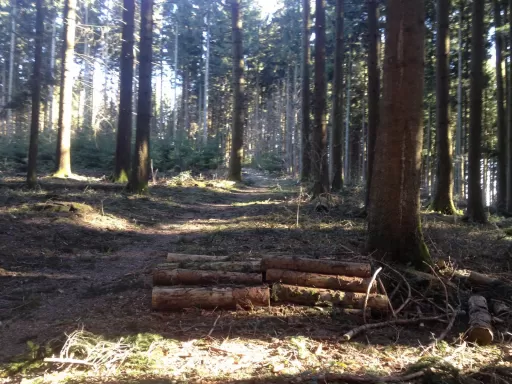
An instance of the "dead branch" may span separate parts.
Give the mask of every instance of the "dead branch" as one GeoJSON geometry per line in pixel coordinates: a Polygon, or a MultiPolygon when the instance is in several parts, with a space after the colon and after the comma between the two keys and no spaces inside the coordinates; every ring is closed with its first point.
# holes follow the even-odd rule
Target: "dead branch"
{"type": "Polygon", "coordinates": [[[393,375],[384,377],[372,376],[370,375],[360,376],[348,374],[343,374],[329,373],[322,376],[319,380],[325,380],[326,382],[330,382],[337,381],[335,382],[358,383],[378,383],[385,382],[389,383],[396,382],[403,382],[415,379],[424,376],[428,369],[424,369],[410,374],[404,375],[393,375]]]}
{"type": "Polygon", "coordinates": [[[379,267],[374,273],[370,281],[367,289],[363,307],[363,321],[366,325],[366,311],[368,300],[370,293],[372,287],[374,283],[377,276],[382,269],[382,267],[379,267]]]}
{"type": "Polygon", "coordinates": [[[73,364],[82,365],[93,366],[94,364],[90,362],[83,360],[68,358],[45,358],[44,361],[45,362],[63,364],[73,364]]]}

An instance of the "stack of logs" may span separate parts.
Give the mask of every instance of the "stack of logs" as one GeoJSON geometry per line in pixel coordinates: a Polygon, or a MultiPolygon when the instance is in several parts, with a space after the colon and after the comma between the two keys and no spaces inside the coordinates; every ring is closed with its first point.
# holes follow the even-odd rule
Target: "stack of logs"
{"type": "Polygon", "coordinates": [[[389,305],[387,296],[376,293],[376,285],[371,278],[371,265],[367,263],[358,263],[330,260],[293,257],[267,257],[261,260],[235,261],[226,256],[188,255],[168,253],[166,264],[157,265],[153,273],[153,282],[152,307],[156,310],[175,310],[194,307],[207,308],[248,308],[266,306],[270,305],[270,297],[274,302],[314,306],[335,306],[359,309],[366,307],[378,311],[386,311],[389,305]]]}

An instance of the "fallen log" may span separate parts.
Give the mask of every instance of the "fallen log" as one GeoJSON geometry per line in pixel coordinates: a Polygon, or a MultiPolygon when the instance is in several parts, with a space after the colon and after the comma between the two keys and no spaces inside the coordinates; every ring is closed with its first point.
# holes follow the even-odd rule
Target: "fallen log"
{"type": "Polygon", "coordinates": [[[210,262],[227,261],[231,258],[228,256],[220,256],[198,255],[180,254],[176,253],[167,253],[167,262],[188,262],[203,261],[210,262]]]}
{"type": "Polygon", "coordinates": [[[474,285],[492,285],[498,284],[502,283],[498,280],[477,272],[471,271],[468,277],[468,282],[474,285]]]}
{"type": "Polygon", "coordinates": [[[202,308],[219,308],[234,309],[238,306],[245,308],[269,306],[270,294],[268,286],[256,286],[254,287],[154,287],[152,294],[152,308],[155,310],[176,310],[195,307],[202,308]]]}
{"type": "MultiPolygon", "coordinates": [[[[370,278],[351,277],[347,276],[319,274],[313,273],[276,269],[268,269],[266,272],[266,281],[271,282],[302,286],[340,290],[352,292],[366,292],[370,283],[370,278]]],[[[376,284],[374,281],[370,292],[376,292],[376,284]]]]}
{"type": "MultiPolygon", "coordinates": [[[[286,302],[303,305],[316,306],[336,306],[347,307],[363,309],[366,296],[366,293],[348,292],[299,286],[294,286],[277,283],[272,285],[272,299],[279,302],[286,302]]],[[[388,310],[388,299],[386,295],[370,294],[368,298],[367,307],[381,312],[388,310]]]]}
{"type": "Polygon", "coordinates": [[[301,258],[291,256],[293,257],[266,257],[262,259],[262,270],[275,269],[290,270],[314,273],[362,277],[371,277],[371,265],[368,263],[359,263],[331,260],[317,259],[301,258]]]}
{"type": "Polygon", "coordinates": [[[249,273],[220,271],[198,270],[180,269],[155,269],[153,273],[153,285],[202,285],[221,284],[256,285],[262,283],[262,277],[261,273],[249,273]]]}
{"type": "Polygon", "coordinates": [[[234,272],[257,273],[261,272],[261,265],[260,261],[214,261],[210,262],[196,261],[183,261],[185,262],[173,263],[166,263],[157,265],[155,269],[178,269],[209,270],[213,270],[230,272],[234,272]]]}
{"type": "Polygon", "coordinates": [[[466,334],[467,341],[477,343],[481,345],[489,345],[493,340],[493,333],[491,323],[492,318],[489,312],[486,299],[482,296],[471,296],[468,301],[469,309],[469,328],[466,334]]]}

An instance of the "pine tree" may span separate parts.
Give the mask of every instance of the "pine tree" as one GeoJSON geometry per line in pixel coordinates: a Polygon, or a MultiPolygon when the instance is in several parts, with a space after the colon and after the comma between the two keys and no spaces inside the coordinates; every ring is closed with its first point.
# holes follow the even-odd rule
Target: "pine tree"
{"type": "Polygon", "coordinates": [[[301,181],[308,181],[311,173],[311,156],[310,125],[310,39],[311,18],[310,15],[310,4],[309,0],[303,0],[303,13],[302,50],[302,89],[301,93],[302,109],[302,123],[301,127],[302,141],[302,158],[301,181]]]}

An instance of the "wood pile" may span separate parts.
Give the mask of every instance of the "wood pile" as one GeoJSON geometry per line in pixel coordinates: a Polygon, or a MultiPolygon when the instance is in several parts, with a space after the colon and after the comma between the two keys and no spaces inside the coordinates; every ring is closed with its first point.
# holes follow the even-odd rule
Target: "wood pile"
{"type": "Polygon", "coordinates": [[[209,308],[248,308],[266,306],[270,305],[270,299],[278,303],[290,303],[309,306],[331,306],[356,309],[370,309],[380,312],[388,310],[389,301],[386,295],[378,294],[376,283],[372,277],[371,264],[330,260],[274,256],[258,260],[236,261],[226,256],[188,255],[169,253],[167,257],[167,263],[158,265],[153,272],[153,282],[152,307],[156,310],[175,310],[192,307],[209,308]]]}

